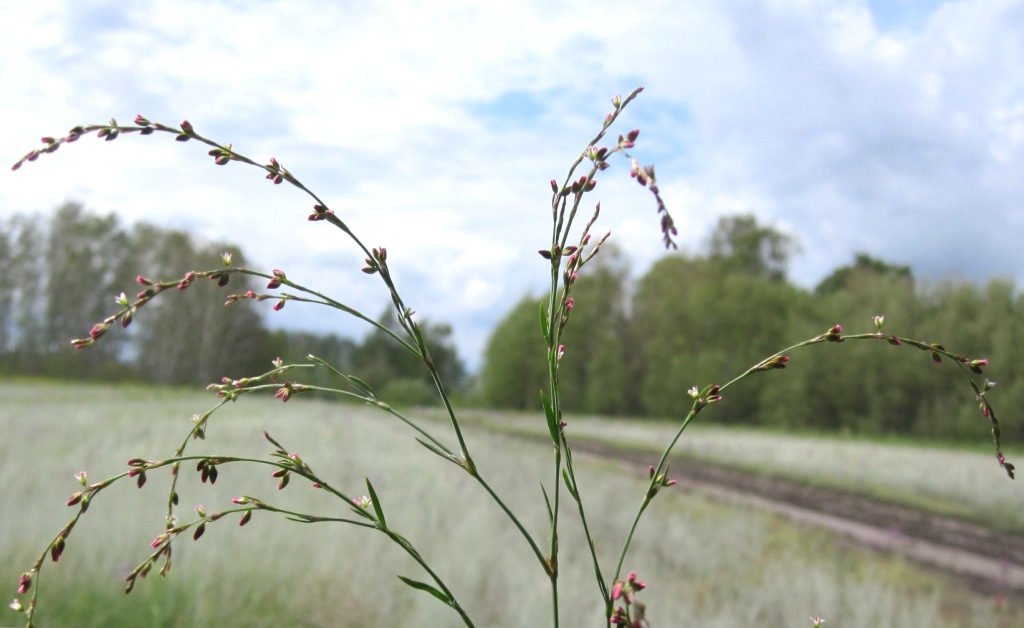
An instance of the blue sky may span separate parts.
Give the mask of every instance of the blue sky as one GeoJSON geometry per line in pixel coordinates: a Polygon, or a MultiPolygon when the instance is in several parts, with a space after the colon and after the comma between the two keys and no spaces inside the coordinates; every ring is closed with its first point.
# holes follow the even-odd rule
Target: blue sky
{"type": "MultiPolygon", "coordinates": [[[[610,98],[644,84],[646,90],[623,117],[621,130],[642,129],[634,156],[657,167],[663,195],[676,219],[683,247],[695,252],[718,216],[746,211],[800,239],[802,251],[791,263],[791,278],[809,287],[861,250],[890,262],[910,265],[923,280],[1010,278],[1024,284],[1024,175],[1024,0],[830,0],[604,3],[567,1],[283,2],[67,0],[5,3],[0,9],[1,148],[11,164],[44,136],[62,134],[74,124],[145,116],[168,124],[188,118],[199,131],[259,160],[275,156],[330,204],[372,246],[387,245],[394,273],[410,304],[425,318],[452,322],[468,363],[475,366],[489,330],[513,302],[544,285],[546,269],[537,254],[549,232],[549,179],[560,179],[608,111],[610,98]]],[[[85,140],[0,179],[0,214],[51,210],[67,199],[80,200],[92,209],[240,243],[259,267],[278,268],[376,316],[388,301],[377,283],[360,273],[361,257],[331,229],[304,220],[310,203],[296,191],[267,185],[257,172],[234,164],[218,169],[198,146],[132,136],[112,143],[85,140]]],[[[621,162],[605,173],[592,200],[602,202],[601,228],[610,229],[639,276],[662,252],[654,207],[621,162]]],[[[361,331],[334,314],[291,306],[269,318],[272,323],[355,334],[361,331]]]]}

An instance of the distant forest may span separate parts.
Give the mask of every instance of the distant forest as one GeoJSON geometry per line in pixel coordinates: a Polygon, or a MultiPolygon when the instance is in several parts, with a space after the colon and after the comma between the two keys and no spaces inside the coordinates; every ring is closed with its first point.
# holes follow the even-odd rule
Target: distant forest
{"type": "MultiPolygon", "coordinates": [[[[861,253],[809,291],[789,282],[785,270],[796,245],[791,238],[746,216],[722,217],[698,254],[667,254],[639,279],[632,279],[625,253],[606,245],[577,282],[560,371],[564,408],[576,413],[677,418],[689,411],[688,387],[727,381],[765,356],[840,323],[848,333],[873,331],[872,316],[884,314],[887,331],[936,343],[973,358],[988,358],[997,387],[989,394],[1011,443],[1024,437],[1024,298],[1010,280],[919,286],[908,266],[893,265],[861,253]]],[[[299,362],[310,352],[371,383],[385,400],[397,403],[431,403],[433,385],[407,353],[379,331],[360,340],[267,328],[257,305],[246,299],[225,308],[224,290],[209,282],[196,282],[187,298],[163,297],[146,305],[138,324],[113,332],[88,349],[76,351],[68,343],[114,311],[113,295],[137,288],[136,275],[165,280],[218,265],[221,252],[232,252],[235,264],[246,264],[244,252],[229,242],[199,242],[190,234],[143,224],[125,227],[112,215],[100,216],[70,202],[48,217],[19,215],[0,223],[0,373],[68,378],[142,381],[158,384],[204,384],[228,376],[262,373],[276,356],[299,362]]],[[[713,422],[871,434],[897,433],[975,439],[989,428],[955,366],[933,364],[929,353],[878,340],[814,346],[793,353],[788,368],[756,374],[734,389],[706,416],[713,422]]],[[[450,326],[422,321],[430,347],[443,376],[466,402],[493,408],[538,410],[540,389],[546,386],[539,298],[528,296],[515,304],[491,334],[480,370],[471,383],[456,350],[450,326]]],[[[234,275],[228,292],[262,289],[234,275]]],[[[332,385],[325,374],[313,375],[314,383],[332,385]]],[[[394,324],[387,312],[380,322],[394,324]]]]}
{"type": "MultiPolygon", "coordinates": [[[[630,279],[627,257],[614,249],[602,250],[574,288],[574,306],[564,337],[565,353],[559,368],[563,408],[585,414],[681,418],[691,408],[687,388],[727,381],[777,351],[841,324],[845,333],[874,332],[872,316],[885,315],[885,331],[942,345],[969,358],[991,360],[986,373],[999,384],[988,396],[1002,419],[1003,434],[1019,444],[1024,432],[1024,298],[1012,281],[994,280],[982,286],[962,282],[919,287],[909,267],[890,264],[861,253],[848,265],[836,269],[810,291],[788,282],[785,269],[796,244],[790,237],[757,223],[753,216],[722,217],[699,255],[667,254],[639,279],[630,279]]],[[[711,412],[699,418],[712,422],[870,434],[904,434],[977,439],[991,429],[961,372],[952,364],[934,364],[928,352],[875,340],[816,345],[791,353],[787,369],[757,373],[729,391],[711,412]]],[[[545,385],[544,345],[539,332],[540,299],[528,297],[519,302],[492,333],[476,385],[481,405],[536,410],[539,390],[545,385]]]]}
{"type": "MultiPolygon", "coordinates": [[[[86,336],[92,326],[117,310],[114,295],[144,290],[136,281],[137,275],[163,281],[183,277],[187,271],[212,269],[221,264],[221,253],[231,253],[234,265],[247,265],[245,254],[235,244],[224,242],[199,242],[190,234],[142,223],[126,229],[114,215],[101,216],[85,211],[79,204],[67,203],[49,217],[16,215],[0,225],[0,373],[79,379],[131,380],[163,384],[208,384],[224,376],[239,377],[266,372],[278,355],[289,362],[303,362],[309,353],[324,359],[344,372],[354,372],[375,386],[379,395],[409,403],[430,402],[435,397],[430,380],[406,352],[377,330],[359,342],[339,336],[267,329],[257,304],[245,299],[225,307],[226,294],[264,289],[244,275],[234,275],[227,287],[218,287],[215,282],[196,282],[186,295],[164,295],[141,308],[137,324],[111,331],[88,349],[74,350],[69,340],[86,336]]],[[[420,321],[437,365],[456,389],[466,382],[465,369],[455,350],[450,326],[420,321]]],[[[306,382],[335,386],[324,373],[314,373],[306,382]]],[[[380,321],[398,327],[389,310],[380,321]]]]}

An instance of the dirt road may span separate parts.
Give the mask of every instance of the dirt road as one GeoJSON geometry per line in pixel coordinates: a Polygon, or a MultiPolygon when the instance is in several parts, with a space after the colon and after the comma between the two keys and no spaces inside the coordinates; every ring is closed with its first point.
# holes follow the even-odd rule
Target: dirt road
{"type": "MultiPolygon", "coordinates": [[[[1003,596],[1008,599],[1024,599],[1024,536],[1005,533],[952,518],[933,515],[898,505],[827,489],[816,488],[781,479],[754,475],[740,471],[678,457],[671,459],[672,476],[680,485],[724,501],[756,505],[781,514],[795,521],[830,529],[877,550],[902,554],[914,561],[961,577],[979,592],[1003,596]]],[[[650,455],[616,448],[607,444],[579,440],[572,443],[573,451],[622,460],[643,475],[647,474],[650,455]]]]}

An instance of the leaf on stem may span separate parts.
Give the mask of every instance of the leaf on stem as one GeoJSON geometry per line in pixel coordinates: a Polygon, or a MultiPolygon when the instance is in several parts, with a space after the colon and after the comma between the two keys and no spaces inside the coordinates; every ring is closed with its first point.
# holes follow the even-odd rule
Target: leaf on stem
{"type": "Polygon", "coordinates": [[[541,390],[540,394],[546,417],[550,435],[553,443],[557,445],[559,441],[558,430],[558,422],[555,416],[555,414],[547,397],[543,390],[541,390]]]}
{"type": "Polygon", "coordinates": [[[370,385],[360,378],[353,375],[345,375],[346,379],[363,394],[369,398],[374,400],[379,399],[375,392],[370,385]]]}
{"type": "Polygon", "coordinates": [[[553,508],[551,504],[550,499],[542,482],[541,487],[542,491],[545,501],[549,517],[549,520],[554,520],[553,508]]]}
{"type": "Polygon", "coordinates": [[[443,449],[435,445],[417,437],[416,441],[429,450],[439,456],[447,460],[456,464],[460,464],[459,463],[455,455],[451,452],[445,449],[443,449]]]}
{"type": "Polygon", "coordinates": [[[446,604],[450,605],[454,602],[450,597],[431,585],[399,575],[397,577],[405,584],[415,589],[429,593],[446,604]]]}
{"type": "Polygon", "coordinates": [[[575,501],[579,502],[579,499],[577,491],[572,481],[571,480],[567,470],[563,468],[562,471],[562,476],[568,492],[572,496],[575,501]]]}
{"type": "Polygon", "coordinates": [[[366,477],[366,485],[373,509],[381,526],[386,528],[387,526],[382,507],[375,491],[369,479],[366,477]]]}

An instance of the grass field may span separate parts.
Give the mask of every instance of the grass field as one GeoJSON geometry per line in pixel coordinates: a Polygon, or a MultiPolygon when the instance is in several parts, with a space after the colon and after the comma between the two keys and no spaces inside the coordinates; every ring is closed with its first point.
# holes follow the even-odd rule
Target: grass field
{"type": "MultiPolygon", "coordinates": [[[[922,443],[906,439],[841,438],[810,434],[788,434],[775,431],[716,427],[712,408],[688,429],[673,451],[697,459],[800,481],[816,486],[840,489],[981,523],[998,529],[1024,533],[1024,485],[1008,479],[996,460],[985,422],[980,421],[976,440],[962,443],[922,443]]],[[[674,434],[677,427],[670,422],[584,417],[571,419],[570,435],[650,451],[654,461],[674,434]]],[[[480,412],[470,415],[471,420],[495,430],[542,435],[547,430],[527,414],[480,412]]],[[[1024,446],[1006,442],[1003,446],[1008,459],[1019,466],[1024,459],[1024,446]]]]}
{"type": "MultiPolygon", "coordinates": [[[[121,578],[148,554],[150,540],[161,531],[168,474],[154,471],[141,491],[130,481],[101,493],[73,535],[61,563],[44,565],[39,619],[42,626],[455,626],[458,618],[434,599],[400,585],[395,573],[421,580],[425,575],[380,535],[350,527],[295,524],[260,512],[242,529],[229,517],[211,524],[203,539],[177,543],[173,571],[164,581],[153,575],[126,598],[121,578]]],[[[830,626],[1015,626],[1024,618],[1007,614],[996,600],[966,592],[962,584],[925,573],[899,559],[874,555],[822,531],[798,527],[760,511],[721,505],[681,491],[664,491],[648,512],[625,566],[649,582],[643,594],[654,626],[809,626],[808,615],[828,617],[830,626]]],[[[271,399],[243,399],[213,416],[207,437],[193,451],[261,456],[271,451],[261,432],[266,430],[336,485],[361,496],[364,476],[372,478],[393,527],[412,541],[444,577],[479,626],[549,625],[548,581],[514,529],[462,473],[421,449],[405,426],[376,410],[298,398],[285,405],[271,399]]],[[[86,469],[92,482],[120,472],[130,457],[159,458],[169,454],[187,431],[191,415],[215,405],[210,394],[148,388],[22,383],[0,385],[0,481],[5,488],[0,514],[0,567],[13,599],[18,578],[73,512],[63,504],[78,486],[72,474],[86,469]]],[[[523,516],[535,538],[546,539],[541,481],[549,482],[550,449],[479,426],[468,433],[481,471],[523,516]]],[[[184,520],[198,503],[211,512],[229,506],[231,497],[245,493],[278,505],[341,516],[346,509],[298,480],[282,492],[266,470],[226,465],[213,488],[188,476],[178,513],[184,520]]],[[[617,551],[644,484],[613,463],[581,461],[581,481],[590,518],[605,561],[617,551]]],[[[561,543],[562,616],[566,627],[603,625],[599,600],[574,514],[566,508],[561,543]]],[[[656,428],[630,423],[609,431],[642,444],[656,428]]],[[[725,442],[755,450],[762,435],[731,431],[725,442]]],[[[857,465],[866,472],[893,463],[872,458],[879,448],[867,447],[857,465]]],[[[993,463],[974,488],[1009,484],[993,463]]],[[[3,610],[0,625],[17,625],[17,614],[3,610]]],[[[785,445],[769,440],[768,451],[785,445]]]]}

